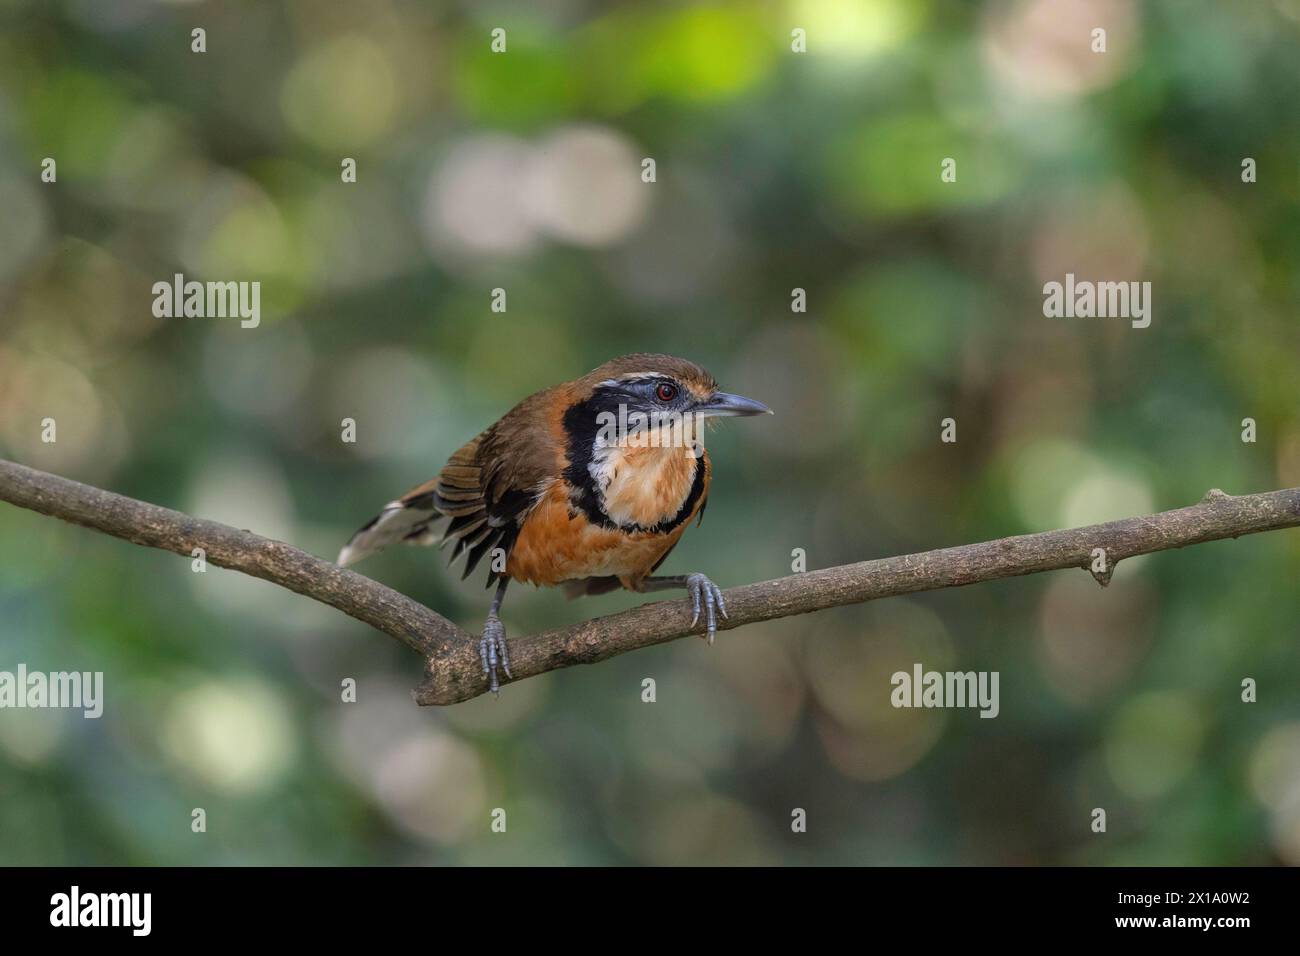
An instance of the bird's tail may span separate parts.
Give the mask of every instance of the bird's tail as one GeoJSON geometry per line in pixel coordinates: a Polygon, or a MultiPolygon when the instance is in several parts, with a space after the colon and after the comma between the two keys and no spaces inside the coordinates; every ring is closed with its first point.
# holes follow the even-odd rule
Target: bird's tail
{"type": "MultiPolygon", "coordinates": [[[[480,436],[472,440],[456,452],[436,477],[410,490],[385,506],[381,512],[355,533],[339,555],[337,564],[342,567],[353,563],[398,541],[421,545],[455,543],[452,558],[472,546],[489,547],[480,545],[486,535],[500,529],[486,515],[482,485],[482,473],[476,459],[480,436]],[[430,525],[444,516],[452,520],[439,540],[430,525]]],[[[483,554],[477,547],[470,554],[466,576],[483,554]]]]}
{"type": "Polygon", "coordinates": [[[336,562],[341,568],[347,566],[398,541],[410,544],[427,545],[435,543],[436,536],[429,525],[442,516],[432,507],[431,496],[412,497],[389,502],[382,511],[358,530],[341,551],[336,562]]]}

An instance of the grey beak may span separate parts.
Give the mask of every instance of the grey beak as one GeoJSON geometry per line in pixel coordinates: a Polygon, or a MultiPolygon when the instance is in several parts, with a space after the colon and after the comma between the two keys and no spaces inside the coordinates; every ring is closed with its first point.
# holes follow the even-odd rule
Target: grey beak
{"type": "Polygon", "coordinates": [[[755,400],[738,395],[722,392],[716,392],[709,399],[694,407],[693,413],[701,417],[725,417],[748,416],[762,414],[773,414],[772,410],[764,404],[755,400]]]}

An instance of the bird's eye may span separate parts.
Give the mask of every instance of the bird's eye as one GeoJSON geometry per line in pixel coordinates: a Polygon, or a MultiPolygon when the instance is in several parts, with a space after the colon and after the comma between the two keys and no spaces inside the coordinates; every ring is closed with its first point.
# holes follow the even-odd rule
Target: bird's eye
{"type": "Polygon", "coordinates": [[[672,401],[678,395],[678,390],[676,386],[669,383],[660,383],[655,390],[655,394],[658,400],[665,403],[672,401]]]}

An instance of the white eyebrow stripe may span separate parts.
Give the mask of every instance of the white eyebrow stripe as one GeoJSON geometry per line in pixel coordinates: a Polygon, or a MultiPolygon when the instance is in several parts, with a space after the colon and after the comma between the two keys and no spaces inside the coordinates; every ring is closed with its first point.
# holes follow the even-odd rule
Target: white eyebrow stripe
{"type": "Polygon", "coordinates": [[[663,379],[669,378],[666,375],[655,372],[632,372],[619,377],[619,378],[606,380],[600,383],[598,387],[612,386],[632,381],[663,379]]]}

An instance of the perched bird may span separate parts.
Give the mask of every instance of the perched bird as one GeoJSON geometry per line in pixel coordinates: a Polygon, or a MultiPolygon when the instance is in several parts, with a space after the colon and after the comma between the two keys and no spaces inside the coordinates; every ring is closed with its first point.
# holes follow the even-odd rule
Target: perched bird
{"type": "Polygon", "coordinates": [[[440,543],[452,545],[451,560],[466,553],[465,578],[489,555],[488,586],[497,585],[478,650],[493,693],[499,689],[498,667],[510,678],[508,650],[499,613],[508,582],[515,580],[546,586],[562,585],[570,597],[623,589],[641,592],[685,587],[693,598],[694,625],[704,613],[707,638],[712,643],[719,615],[727,617],[721,590],[703,573],[652,577],[694,518],[703,517],[712,469],[702,443],[703,422],[711,417],[772,413],[760,402],[719,391],[715,378],[692,362],[667,355],[640,353],[613,359],[581,378],[534,393],[453,454],[438,476],[394,500],[355,534],[337,558],[342,567],[397,541],[434,544],[433,522],[448,518],[440,543]]]}

